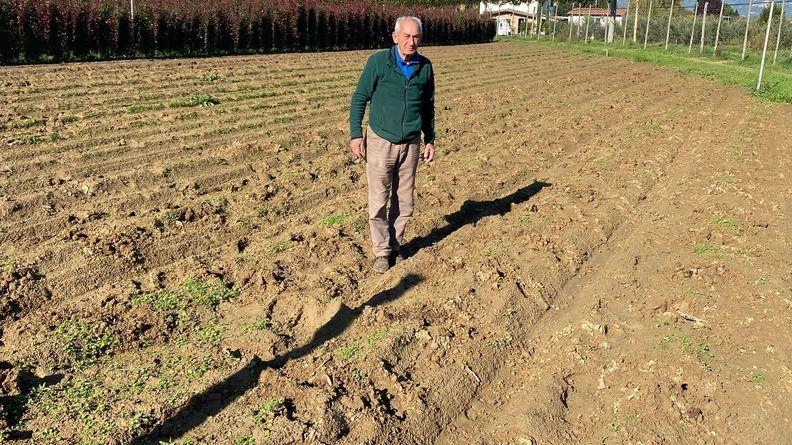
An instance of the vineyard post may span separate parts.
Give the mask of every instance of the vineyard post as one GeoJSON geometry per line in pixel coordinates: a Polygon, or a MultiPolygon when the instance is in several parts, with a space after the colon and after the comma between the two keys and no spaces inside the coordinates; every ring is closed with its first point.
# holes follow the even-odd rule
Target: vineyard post
{"type": "Polygon", "coordinates": [[[539,5],[539,23],[537,31],[537,40],[540,38],[543,20],[543,3],[539,5]]]}
{"type": "Polygon", "coordinates": [[[748,36],[749,26],[753,1],[754,0],[749,0],[748,9],[746,19],[746,25],[742,50],[741,60],[745,60],[748,36]]]}
{"type": "MultiPolygon", "coordinates": [[[[572,30],[573,28],[572,17],[574,17],[574,14],[570,14],[568,24],[569,22],[569,35],[568,42],[571,42],[572,40],[572,30]]],[[[575,7],[575,3],[573,3],[573,7],[572,11],[574,11],[575,7]]]]}
{"type": "Polygon", "coordinates": [[[697,2],[695,7],[694,14],[694,19],[691,31],[691,35],[690,39],[689,48],[688,54],[690,54],[692,50],[692,45],[695,33],[697,19],[698,11],[698,2],[697,2]]]}
{"type": "Polygon", "coordinates": [[[708,2],[707,0],[704,4],[702,22],[702,27],[700,43],[700,53],[703,53],[705,37],[705,27],[708,9],[708,2]]]}
{"type": "Polygon", "coordinates": [[[776,43],[774,53],[773,61],[773,65],[775,65],[777,59],[781,36],[783,26],[785,6],[786,0],[781,0],[781,9],[780,13],[778,31],[776,43]]]}
{"type": "Polygon", "coordinates": [[[627,10],[624,17],[623,18],[622,22],[623,30],[623,41],[622,45],[624,46],[626,43],[627,26],[629,14],[629,10],[630,4],[628,0],[627,6],[627,10]]]}
{"type": "Polygon", "coordinates": [[[578,18],[576,36],[576,41],[579,41],[580,32],[581,30],[582,18],[581,11],[582,7],[582,3],[581,1],[580,6],[580,7],[578,11],[578,18]]]}
{"type": "Polygon", "coordinates": [[[639,11],[639,7],[638,0],[636,0],[636,7],[634,21],[633,28],[632,43],[635,44],[637,43],[637,33],[638,25],[639,11]]]}
{"type": "Polygon", "coordinates": [[[556,26],[558,21],[558,17],[557,12],[558,12],[558,8],[557,4],[555,5],[554,6],[554,17],[553,26],[552,37],[552,41],[555,42],[556,32],[556,26]]]}
{"type": "Polygon", "coordinates": [[[134,12],[135,14],[134,5],[134,0],[130,0],[130,12],[131,16],[130,27],[131,45],[132,51],[134,54],[135,50],[135,29],[134,12]]]}
{"type": "Polygon", "coordinates": [[[654,1],[650,0],[649,10],[646,23],[645,36],[643,47],[644,51],[647,47],[649,29],[652,12],[653,6],[653,2],[654,1]]]}
{"type": "Polygon", "coordinates": [[[590,2],[589,4],[587,18],[586,22],[585,33],[585,43],[588,44],[589,42],[589,38],[588,40],[589,34],[589,28],[591,13],[592,6],[590,2]]]}
{"type": "Polygon", "coordinates": [[[756,90],[758,91],[761,86],[761,82],[765,63],[765,59],[769,38],[772,22],[775,0],[771,0],[771,3],[769,15],[767,23],[766,35],[765,37],[761,61],[759,71],[756,90]]]}
{"type": "Polygon", "coordinates": [[[669,12],[669,15],[667,27],[667,32],[665,42],[665,50],[669,49],[668,48],[670,37],[670,31],[673,12],[674,2],[674,0],[672,0],[669,12]]]}
{"type": "Polygon", "coordinates": [[[714,47],[713,52],[714,57],[716,54],[718,45],[721,26],[723,16],[724,6],[724,2],[721,2],[721,6],[719,16],[714,47]]]}

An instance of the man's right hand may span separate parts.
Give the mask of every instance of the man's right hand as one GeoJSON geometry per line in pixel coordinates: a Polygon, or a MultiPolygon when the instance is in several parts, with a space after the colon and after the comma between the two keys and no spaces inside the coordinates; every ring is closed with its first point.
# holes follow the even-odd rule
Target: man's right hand
{"type": "Polygon", "coordinates": [[[359,159],[364,159],[365,147],[365,143],[364,138],[355,138],[350,141],[350,149],[355,156],[359,159]]]}

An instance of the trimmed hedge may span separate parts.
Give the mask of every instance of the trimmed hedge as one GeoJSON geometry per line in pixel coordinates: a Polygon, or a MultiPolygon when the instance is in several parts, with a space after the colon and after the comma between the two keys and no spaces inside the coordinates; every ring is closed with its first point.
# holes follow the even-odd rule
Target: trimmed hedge
{"type": "Polygon", "coordinates": [[[399,6],[372,0],[354,1],[287,0],[223,0],[205,3],[199,0],[135,0],[134,20],[130,13],[130,0],[0,0],[0,59],[5,63],[26,63],[46,61],[87,60],[116,58],[238,54],[377,48],[388,46],[395,19],[401,15],[416,15],[424,21],[424,45],[446,45],[489,42],[495,37],[495,22],[480,19],[474,8],[399,6]]]}

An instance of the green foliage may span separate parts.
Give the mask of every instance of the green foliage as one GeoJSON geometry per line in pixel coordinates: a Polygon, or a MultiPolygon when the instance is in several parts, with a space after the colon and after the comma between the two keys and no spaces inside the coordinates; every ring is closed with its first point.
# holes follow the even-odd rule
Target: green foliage
{"type": "Polygon", "coordinates": [[[95,324],[84,323],[70,320],[62,323],[55,329],[55,336],[60,344],[63,352],[65,352],[67,359],[66,364],[78,368],[82,368],[88,365],[95,363],[98,358],[110,352],[118,343],[118,338],[114,335],[107,333],[105,329],[95,324]]]}
{"type": "Polygon", "coordinates": [[[237,296],[239,292],[234,288],[230,288],[220,279],[212,277],[205,280],[191,278],[183,282],[178,290],[162,289],[151,293],[147,293],[134,296],[131,301],[135,304],[147,304],[157,310],[165,312],[176,312],[198,307],[206,307],[214,309],[221,303],[237,296]]]}
{"type": "Polygon", "coordinates": [[[361,350],[361,345],[357,342],[353,342],[348,345],[340,348],[336,350],[336,356],[342,359],[347,360],[357,357],[361,350]]]}
{"type": "Polygon", "coordinates": [[[274,418],[285,411],[285,400],[282,396],[277,398],[269,399],[262,404],[254,416],[254,420],[258,423],[262,423],[266,424],[271,423],[274,418]]]}
{"type": "Polygon", "coordinates": [[[724,257],[724,252],[719,248],[710,243],[706,242],[697,244],[693,248],[693,253],[698,256],[713,259],[719,259],[724,257]]]}
{"type": "Polygon", "coordinates": [[[349,212],[342,212],[341,214],[329,216],[320,221],[320,225],[324,227],[328,227],[340,225],[342,224],[349,218],[350,214],[349,212]]]}
{"type": "Polygon", "coordinates": [[[743,234],[744,230],[734,219],[723,214],[716,216],[714,224],[730,229],[737,233],[739,235],[743,234]]]}
{"type": "Polygon", "coordinates": [[[206,94],[194,94],[185,99],[174,100],[169,103],[169,107],[173,108],[186,107],[203,107],[212,106],[216,105],[220,103],[219,99],[218,99],[206,94]]]}
{"type": "MultiPolygon", "coordinates": [[[[711,46],[707,46],[703,56],[696,51],[688,55],[688,41],[678,42],[684,44],[671,45],[667,51],[660,45],[651,45],[645,50],[641,46],[622,46],[620,37],[617,44],[605,46],[601,40],[588,43],[563,43],[566,47],[597,55],[605,55],[606,48],[610,56],[617,56],[641,62],[646,62],[675,69],[683,73],[712,78],[724,84],[740,85],[757,97],[773,102],[782,103],[792,103],[792,58],[787,58],[782,52],[779,56],[779,62],[775,65],[766,65],[762,86],[757,92],[756,87],[760,58],[750,52],[745,61],[741,61],[741,47],[737,46],[720,45],[717,54],[713,54],[711,46]]],[[[536,43],[529,40],[512,37],[504,40],[536,43]]],[[[734,31],[742,37],[741,32],[738,27],[734,31]]],[[[690,30],[688,26],[687,31],[688,40],[690,30]]],[[[742,21],[742,31],[746,23],[742,21]]],[[[792,40],[792,27],[789,33],[792,40]]],[[[768,54],[770,62],[773,56],[768,54]]],[[[563,35],[559,30],[559,36],[563,35]]],[[[547,42],[542,44],[552,44],[547,42]]]]}

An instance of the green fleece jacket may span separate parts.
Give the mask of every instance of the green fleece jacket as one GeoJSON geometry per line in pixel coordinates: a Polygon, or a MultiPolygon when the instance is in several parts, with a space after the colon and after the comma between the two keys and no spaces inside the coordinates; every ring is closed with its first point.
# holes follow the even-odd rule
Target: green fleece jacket
{"type": "Polygon", "coordinates": [[[392,46],[389,50],[381,50],[370,56],[351,99],[350,116],[350,133],[352,139],[363,137],[362,124],[367,104],[371,102],[369,117],[369,125],[377,135],[393,143],[404,143],[419,138],[422,131],[425,143],[434,143],[434,76],[431,62],[425,57],[418,55],[420,62],[408,80],[394,61],[396,47],[392,46]]]}

